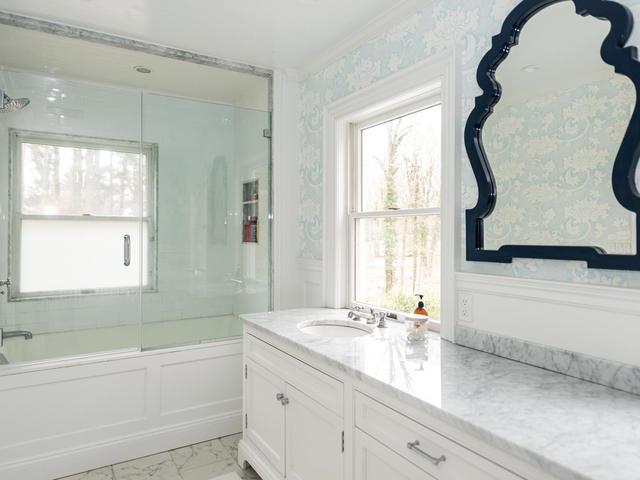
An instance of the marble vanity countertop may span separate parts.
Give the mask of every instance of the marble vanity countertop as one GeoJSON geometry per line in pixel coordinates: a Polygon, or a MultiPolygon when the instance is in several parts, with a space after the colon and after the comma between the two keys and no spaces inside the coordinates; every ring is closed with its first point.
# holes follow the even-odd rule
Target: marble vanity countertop
{"type": "Polygon", "coordinates": [[[442,341],[436,336],[431,337],[427,355],[424,348],[417,348],[407,344],[405,326],[394,322],[386,329],[376,329],[372,335],[355,338],[327,338],[303,333],[296,327],[301,321],[340,318],[346,319],[346,310],[316,309],[302,309],[241,316],[245,323],[367,384],[484,441],[493,446],[525,461],[561,480],[640,480],[640,396],[634,395],[442,341]]]}

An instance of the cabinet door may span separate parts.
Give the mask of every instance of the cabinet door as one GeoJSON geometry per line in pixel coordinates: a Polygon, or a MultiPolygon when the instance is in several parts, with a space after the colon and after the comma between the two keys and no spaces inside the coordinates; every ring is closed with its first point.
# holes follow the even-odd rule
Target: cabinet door
{"type": "Polygon", "coordinates": [[[368,435],[357,429],[356,428],[355,443],[355,480],[435,480],[432,476],[420,469],[410,462],[386,447],[368,435]]]}
{"type": "Polygon", "coordinates": [[[245,381],[245,409],[246,416],[245,437],[255,445],[280,473],[284,476],[285,460],[285,407],[282,402],[276,398],[279,394],[284,394],[287,386],[283,380],[248,359],[247,364],[247,377],[245,381]]]}
{"type": "Polygon", "coordinates": [[[343,420],[336,414],[293,387],[287,384],[287,395],[288,401],[286,419],[286,468],[288,480],[342,480],[344,476],[344,467],[342,446],[343,420]]]}

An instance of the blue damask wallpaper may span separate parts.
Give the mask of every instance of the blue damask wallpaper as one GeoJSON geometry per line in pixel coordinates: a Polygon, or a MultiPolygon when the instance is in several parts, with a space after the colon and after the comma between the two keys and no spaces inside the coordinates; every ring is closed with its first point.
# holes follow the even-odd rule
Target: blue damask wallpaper
{"type": "MultiPolygon", "coordinates": [[[[480,92],[475,81],[475,70],[480,59],[490,46],[491,37],[499,31],[505,16],[519,2],[515,0],[435,0],[380,36],[366,43],[323,70],[303,80],[301,87],[300,151],[301,174],[301,201],[299,225],[300,258],[320,260],[322,255],[322,114],[324,106],[410,65],[441,52],[454,42],[461,47],[461,86],[462,100],[461,131],[475,97],[480,92]]],[[[640,287],[640,273],[586,269],[581,262],[517,259],[511,264],[497,264],[462,261],[461,271],[533,278],[623,286],[640,287]]],[[[461,146],[460,166],[462,180],[461,191],[463,208],[474,206],[476,198],[476,187],[466,154],[461,146]]],[[[640,22],[640,0],[619,0],[633,10],[636,22],[640,22]]],[[[631,43],[635,45],[640,44],[640,29],[636,28],[631,43]]],[[[463,221],[464,211],[460,211],[459,222],[463,221]]]]}

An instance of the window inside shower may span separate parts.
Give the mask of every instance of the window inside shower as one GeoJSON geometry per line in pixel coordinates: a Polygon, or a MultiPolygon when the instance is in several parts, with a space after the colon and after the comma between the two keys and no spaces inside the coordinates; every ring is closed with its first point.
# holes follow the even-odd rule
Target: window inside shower
{"type": "Polygon", "coordinates": [[[12,49],[0,49],[0,88],[16,105],[0,114],[0,329],[32,331],[34,339],[8,338],[0,351],[13,364],[70,356],[180,346],[241,336],[241,314],[269,310],[271,304],[270,141],[263,132],[270,129],[270,73],[251,67],[204,65],[0,24],[0,41],[10,42],[12,49]],[[256,186],[251,242],[245,242],[243,185],[249,181],[256,186]]]}
{"type": "Polygon", "coordinates": [[[12,219],[10,226],[10,300],[52,296],[106,294],[142,286],[144,292],[155,288],[155,252],[156,222],[155,217],[157,144],[141,144],[133,141],[47,134],[14,130],[10,132],[11,152],[10,156],[12,219]],[[126,241],[142,248],[140,254],[130,255],[135,263],[126,266],[122,260],[126,241]],[[83,248],[88,243],[93,247],[83,248]]]}

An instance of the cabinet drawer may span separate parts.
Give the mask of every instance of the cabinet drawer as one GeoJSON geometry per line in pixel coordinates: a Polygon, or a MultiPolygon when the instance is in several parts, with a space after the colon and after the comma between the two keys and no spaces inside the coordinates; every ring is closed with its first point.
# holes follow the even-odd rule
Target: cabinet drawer
{"type": "Polygon", "coordinates": [[[430,475],[420,469],[403,457],[397,454],[360,430],[356,429],[355,438],[355,480],[437,480],[430,475]]]}
{"type": "Polygon", "coordinates": [[[343,383],[324,373],[304,363],[251,335],[246,335],[246,356],[270,371],[275,373],[289,383],[341,417],[343,416],[343,383]]]}
{"type": "Polygon", "coordinates": [[[476,480],[522,480],[522,478],[475,453],[369,397],[356,391],[355,400],[355,419],[357,427],[436,478],[444,480],[458,480],[464,478],[472,478],[476,480]],[[414,448],[409,448],[409,442],[414,443],[414,448]],[[446,458],[438,462],[442,457],[446,458]]]}

